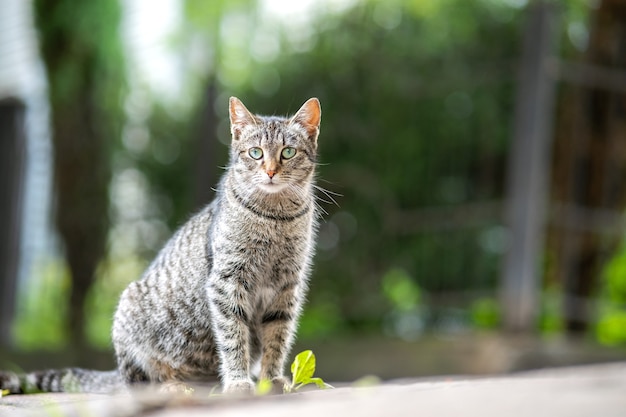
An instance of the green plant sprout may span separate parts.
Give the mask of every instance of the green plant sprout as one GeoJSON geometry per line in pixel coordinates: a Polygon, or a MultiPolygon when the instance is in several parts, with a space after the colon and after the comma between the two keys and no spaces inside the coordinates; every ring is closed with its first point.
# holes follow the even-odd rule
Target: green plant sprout
{"type": "MultiPolygon", "coordinates": [[[[292,380],[290,384],[283,385],[283,393],[289,393],[297,391],[305,385],[314,384],[321,389],[335,388],[331,385],[326,383],[319,377],[313,377],[316,366],[316,360],[315,356],[311,350],[307,350],[297,354],[291,366],[292,380]]],[[[272,392],[273,386],[272,381],[265,379],[260,379],[257,384],[256,395],[261,396],[267,395],[272,392]]]]}
{"type": "Polygon", "coordinates": [[[288,393],[299,390],[302,387],[306,385],[313,384],[317,385],[320,389],[335,388],[318,377],[313,377],[316,366],[316,358],[314,354],[311,350],[305,350],[297,355],[291,365],[292,380],[291,384],[284,387],[284,392],[288,393]]]}

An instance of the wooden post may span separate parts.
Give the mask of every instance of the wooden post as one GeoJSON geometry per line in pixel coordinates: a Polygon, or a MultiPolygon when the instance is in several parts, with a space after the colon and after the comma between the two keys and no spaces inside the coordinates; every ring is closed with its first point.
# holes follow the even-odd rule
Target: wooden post
{"type": "Polygon", "coordinates": [[[9,347],[11,343],[11,327],[14,315],[17,282],[20,254],[20,242],[22,211],[22,197],[24,162],[25,155],[24,106],[20,101],[13,99],[0,100],[0,198],[2,202],[0,206],[0,347],[9,347]]]}
{"type": "Polygon", "coordinates": [[[540,288],[540,265],[544,244],[545,219],[548,202],[549,164],[555,92],[555,81],[549,76],[548,65],[556,42],[555,17],[554,9],[548,2],[536,1],[529,6],[525,30],[518,85],[514,130],[509,159],[506,210],[507,225],[509,230],[508,251],[505,259],[501,284],[501,301],[505,329],[512,331],[529,331],[533,329],[537,313],[540,288]]]}

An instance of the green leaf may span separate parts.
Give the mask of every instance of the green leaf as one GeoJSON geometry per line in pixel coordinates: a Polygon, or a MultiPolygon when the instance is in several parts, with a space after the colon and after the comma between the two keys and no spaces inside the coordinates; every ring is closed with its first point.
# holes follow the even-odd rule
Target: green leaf
{"type": "Polygon", "coordinates": [[[302,387],[309,384],[316,384],[320,389],[335,388],[330,385],[325,383],[321,378],[313,377],[316,366],[316,360],[315,356],[311,350],[307,350],[297,354],[291,366],[292,377],[292,381],[291,385],[287,385],[283,388],[285,393],[296,391],[302,387]]]}
{"type": "Polygon", "coordinates": [[[334,388],[333,386],[324,382],[321,378],[317,377],[313,378],[310,378],[308,382],[309,383],[313,383],[317,385],[320,389],[323,389],[334,388]]]}
{"type": "Polygon", "coordinates": [[[309,380],[313,377],[315,370],[316,365],[316,361],[315,356],[311,350],[307,350],[300,353],[296,356],[294,361],[291,366],[292,380],[292,385],[294,386],[298,384],[307,384],[309,380]]]}
{"type": "Polygon", "coordinates": [[[1,398],[10,394],[10,392],[7,388],[7,390],[0,390],[0,398],[1,398]]]}

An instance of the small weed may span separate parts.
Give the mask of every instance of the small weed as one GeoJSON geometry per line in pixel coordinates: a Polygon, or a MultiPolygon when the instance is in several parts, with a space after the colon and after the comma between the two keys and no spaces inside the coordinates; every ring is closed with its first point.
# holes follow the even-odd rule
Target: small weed
{"type": "Polygon", "coordinates": [[[329,384],[325,383],[320,377],[313,377],[315,372],[316,364],[316,360],[315,356],[311,350],[307,350],[297,354],[291,366],[292,380],[291,384],[284,387],[284,393],[293,392],[298,390],[305,385],[314,384],[318,386],[321,389],[334,388],[329,384]]]}

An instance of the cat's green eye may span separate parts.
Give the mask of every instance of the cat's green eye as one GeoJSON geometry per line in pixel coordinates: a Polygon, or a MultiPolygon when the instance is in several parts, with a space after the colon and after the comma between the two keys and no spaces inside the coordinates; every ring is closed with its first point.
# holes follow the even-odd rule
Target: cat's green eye
{"type": "Polygon", "coordinates": [[[250,156],[251,157],[256,160],[258,160],[262,158],[263,156],[263,152],[261,148],[255,147],[251,147],[248,152],[250,156]]]}
{"type": "Polygon", "coordinates": [[[283,149],[281,154],[284,159],[289,159],[295,156],[296,152],[296,149],[292,147],[287,147],[283,149]]]}

